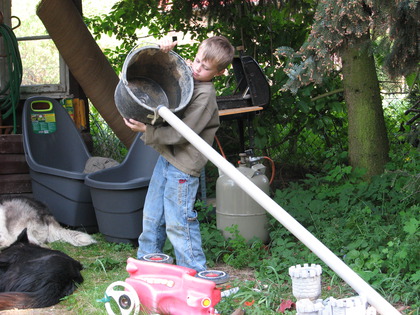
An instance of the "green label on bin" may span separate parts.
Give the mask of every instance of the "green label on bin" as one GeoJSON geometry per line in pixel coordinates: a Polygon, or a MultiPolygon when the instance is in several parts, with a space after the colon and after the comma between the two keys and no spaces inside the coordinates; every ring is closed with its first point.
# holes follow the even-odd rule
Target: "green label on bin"
{"type": "Polygon", "coordinates": [[[36,114],[31,114],[31,117],[33,132],[37,134],[48,134],[52,133],[56,131],[56,123],[55,114],[53,113],[38,113],[36,114]]]}

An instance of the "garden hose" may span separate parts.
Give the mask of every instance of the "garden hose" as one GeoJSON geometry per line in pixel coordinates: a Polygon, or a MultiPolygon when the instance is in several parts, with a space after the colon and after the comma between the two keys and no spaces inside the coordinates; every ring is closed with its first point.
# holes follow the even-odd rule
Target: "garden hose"
{"type": "Polygon", "coordinates": [[[1,22],[0,27],[0,38],[3,38],[6,64],[8,81],[0,91],[0,110],[1,118],[5,119],[12,115],[13,121],[13,133],[16,133],[16,128],[17,124],[16,119],[16,109],[20,99],[20,88],[22,80],[22,65],[19,51],[16,37],[11,28],[1,22]]]}

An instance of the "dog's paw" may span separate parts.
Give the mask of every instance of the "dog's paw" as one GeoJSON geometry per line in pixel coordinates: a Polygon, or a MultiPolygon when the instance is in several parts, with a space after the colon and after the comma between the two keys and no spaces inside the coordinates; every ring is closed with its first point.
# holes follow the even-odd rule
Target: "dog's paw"
{"type": "Polygon", "coordinates": [[[74,239],[74,244],[72,245],[79,246],[86,246],[97,243],[97,242],[93,237],[88,234],[82,232],[78,232],[74,239]]]}

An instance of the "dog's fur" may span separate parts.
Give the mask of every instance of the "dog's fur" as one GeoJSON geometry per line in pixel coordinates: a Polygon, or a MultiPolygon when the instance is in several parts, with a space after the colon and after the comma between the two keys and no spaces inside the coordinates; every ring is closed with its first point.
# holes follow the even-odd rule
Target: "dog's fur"
{"type": "Polygon", "coordinates": [[[17,238],[23,229],[27,229],[28,238],[31,243],[39,245],[43,245],[50,242],[59,241],[67,242],[75,246],[85,246],[96,242],[89,234],[64,228],[58,223],[49,211],[46,205],[32,198],[22,196],[18,197],[5,196],[0,198],[0,248],[10,246],[17,238]]]}
{"type": "Polygon", "coordinates": [[[0,310],[4,310],[16,308],[22,309],[29,308],[39,308],[51,306],[59,303],[62,298],[73,293],[77,284],[83,283],[83,278],[80,272],[82,265],[77,261],[62,252],[41,247],[30,243],[25,228],[18,237],[17,241],[0,253],[0,310]]]}

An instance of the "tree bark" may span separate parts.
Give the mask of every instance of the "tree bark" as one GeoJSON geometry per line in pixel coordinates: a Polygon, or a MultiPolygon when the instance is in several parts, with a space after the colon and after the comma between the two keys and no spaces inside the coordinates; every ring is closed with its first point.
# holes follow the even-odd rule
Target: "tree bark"
{"type": "Polygon", "coordinates": [[[370,40],[368,35],[358,39],[357,44],[346,48],[341,54],[343,66],[343,79],[344,95],[348,110],[348,114],[349,162],[352,167],[366,169],[365,179],[368,179],[375,175],[383,173],[384,167],[388,160],[389,146],[383,111],[379,85],[375,65],[374,58],[367,47],[370,40]]]}

